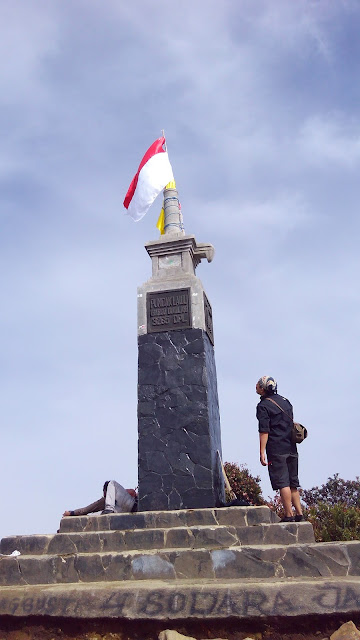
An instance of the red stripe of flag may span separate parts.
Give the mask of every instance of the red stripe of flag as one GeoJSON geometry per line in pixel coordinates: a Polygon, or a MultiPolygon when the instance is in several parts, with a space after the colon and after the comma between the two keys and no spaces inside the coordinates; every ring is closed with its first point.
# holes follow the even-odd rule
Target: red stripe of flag
{"type": "Polygon", "coordinates": [[[161,137],[154,142],[149,148],[146,152],[141,161],[137,172],[133,178],[127,192],[123,203],[125,208],[128,209],[130,203],[135,192],[138,181],[139,174],[144,165],[149,161],[151,157],[152,157],[158,153],[165,152],[163,146],[165,142],[165,137],[161,137]]]}

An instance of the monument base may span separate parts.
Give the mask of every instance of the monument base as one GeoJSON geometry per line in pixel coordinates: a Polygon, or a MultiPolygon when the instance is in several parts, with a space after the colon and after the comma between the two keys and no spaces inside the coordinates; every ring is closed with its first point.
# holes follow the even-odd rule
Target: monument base
{"type": "Polygon", "coordinates": [[[139,364],[138,409],[139,451],[139,511],[202,508],[210,508],[221,505],[224,499],[224,491],[219,457],[221,453],[220,424],[214,349],[205,331],[201,329],[181,330],[138,335],[139,364]]]}

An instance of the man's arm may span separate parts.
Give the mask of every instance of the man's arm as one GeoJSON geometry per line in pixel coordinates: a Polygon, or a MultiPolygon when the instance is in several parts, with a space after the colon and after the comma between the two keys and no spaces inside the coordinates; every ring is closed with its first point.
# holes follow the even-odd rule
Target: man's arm
{"type": "Polygon", "coordinates": [[[268,439],[269,434],[267,433],[259,433],[260,443],[260,461],[263,466],[267,466],[266,457],[266,446],[268,439]]]}
{"type": "Polygon", "coordinates": [[[105,506],[105,498],[103,497],[101,498],[95,502],[85,507],[81,508],[71,511],[65,511],[63,515],[63,517],[70,516],[80,516],[95,512],[104,510],[105,506]]]}
{"type": "Polygon", "coordinates": [[[260,461],[263,466],[267,466],[266,455],[266,445],[268,441],[269,434],[270,428],[270,417],[268,411],[266,407],[263,403],[259,403],[256,413],[259,425],[260,451],[260,461]]]}

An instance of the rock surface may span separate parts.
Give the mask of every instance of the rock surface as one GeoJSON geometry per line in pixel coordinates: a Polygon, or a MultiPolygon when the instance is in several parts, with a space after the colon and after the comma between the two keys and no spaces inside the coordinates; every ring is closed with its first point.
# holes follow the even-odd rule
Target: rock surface
{"type": "Polygon", "coordinates": [[[360,640],[360,631],[356,627],[352,621],[349,621],[341,626],[341,627],[330,636],[330,640],[360,640]]]}
{"type": "Polygon", "coordinates": [[[268,507],[232,507],[221,509],[204,509],[105,515],[89,517],[68,517],[61,520],[60,533],[52,536],[12,536],[1,541],[0,568],[0,616],[84,620],[98,619],[138,621],[196,621],[205,618],[214,621],[236,619],[240,622],[278,618],[288,620],[311,615],[324,616],[360,612],[360,541],[315,544],[311,525],[306,522],[281,524],[268,507]],[[16,558],[10,555],[17,548],[21,553],[16,558]]]}
{"type": "Polygon", "coordinates": [[[177,331],[145,334],[138,337],[138,428],[139,511],[195,508],[220,506],[224,499],[224,483],[218,454],[221,450],[220,423],[214,350],[205,331],[197,328],[177,331]]]}

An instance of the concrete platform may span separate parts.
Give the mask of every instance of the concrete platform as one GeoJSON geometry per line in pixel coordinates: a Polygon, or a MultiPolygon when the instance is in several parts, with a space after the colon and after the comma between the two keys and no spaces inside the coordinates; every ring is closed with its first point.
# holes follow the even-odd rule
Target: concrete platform
{"type": "Polygon", "coordinates": [[[169,620],[210,618],[215,619],[234,618],[241,619],[293,617],[311,615],[326,615],[338,613],[352,613],[360,610],[360,582],[358,577],[342,577],[341,579],[327,578],[287,580],[282,579],[262,580],[191,581],[183,581],[180,585],[163,581],[134,582],[130,583],[114,582],[110,584],[97,583],[70,585],[48,585],[28,587],[2,587],[0,591],[0,615],[21,617],[38,616],[85,619],[104,618],[169,620]]]}
{"type": "Polygon", "coordinates": [[[256,507],[238,507],[211,509],[196,509],[165,511],[156,511],[140,512],[132,514],[112,514],[95,516],[67,517],[62,519],[60,525],[60,533],[87,531],[126,530],[136,529],[173,528],[181,527],[230,525],[235,526],[254,526],[258,524],[279,522],[279,518],[268,507],[260,506],[256,507]]]}
{"type": "Polygon", "coordinates": [[[360,610],[360,542],[315,544],[312,526],[307,522],[282,524],[267,507],[233,507],[224,509],[205,509],[63,518],[58,535],[11,536],[1,541],[0,570],[0,615],[89,618],[170,619],[211,617],[216,618],[232,617],[237,618],[296,616],[333,613],[346,613],[360,610]],[[16,549],[21,553],[16,558],[9,555],[16,549]]]}
{"type": "Polygon", "coordinates": [[[121,551],[181,548],[191,549],[202,548],[225,548],[244,545],[288,544],[314,542],[313,529],[309,523],[292,523],[280,527],[275,524],[261,524],[250,527],[245,526],[241,527],[220,525],[138,530],[113,531],[89,531],[78,533],[63,533],[51,535],[12,536],[3,539],[1,543],[1,552],[8,555],[17,549],[21,554],[29,555],[112,552],[121,551]]]}
{"type": "Polygon", "coordinates": [[[320,546],[317,544],[273,545],[234,547],[230,549],[176,549],[168,551],[161,550],[83,554],[75,553],[54,555],[6,557],[0,558],[0,586],[90,582],[101,582],[162,579],[180,581],[184,579],[202,579],[206,580],[244,578],[322,577],[356,575],[360,575],[360,541],[346,543],[327,543],[320,546]]]}

